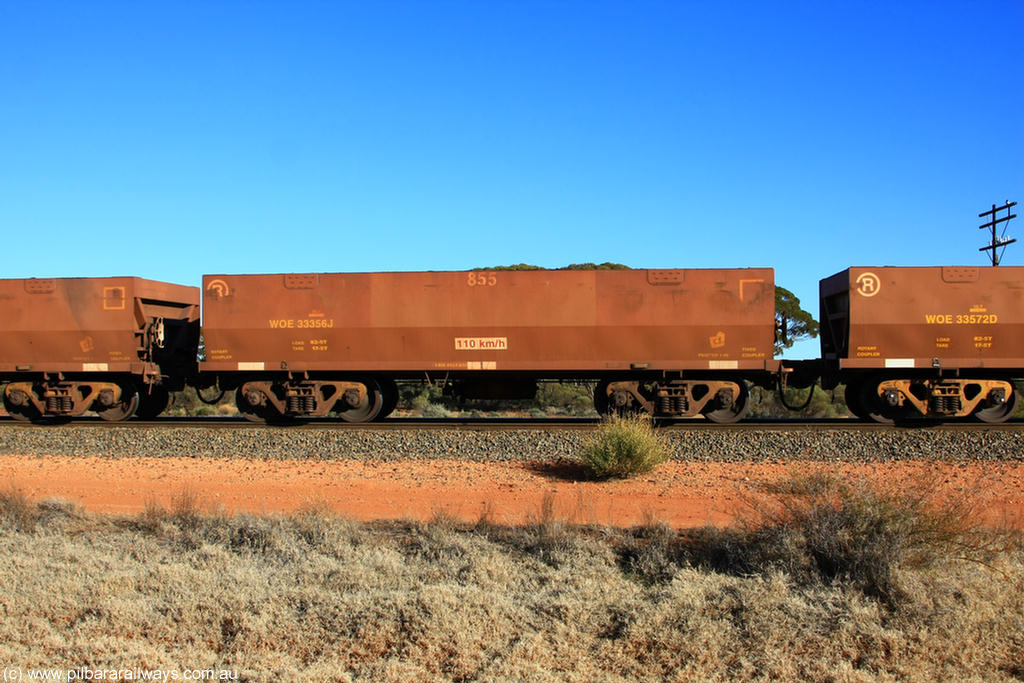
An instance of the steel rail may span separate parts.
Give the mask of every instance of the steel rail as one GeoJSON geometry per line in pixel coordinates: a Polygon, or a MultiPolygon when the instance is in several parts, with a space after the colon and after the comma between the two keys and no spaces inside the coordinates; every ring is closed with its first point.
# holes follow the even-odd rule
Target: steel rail
{"type": "MultiPolygon", "coordinates": [[[[151,420],[135,420],[113,422],[91,417],[45,423],[27,423],[0,416],[0,426],[30,429],[45,429],[53,424],[85,429],[105,429],[120,428],[139,429],[200,427],[230,430],[239,429],[277,429],[287,431],[332,430],[365,431],[467,430],[472,431],[561,430],[595,430],[602,422],[597,418],[520,418],[516,417],[484,418],[424,418],[408,417],[390,418],[381,422],[351,423],[338,419],[324,418],[301,420],[286,424],[264,425],[236,417],[164,417],[151,420]]],[[[895,425],[890,425],[840,418],[830,419],[752,419],[730,424],[718,424],[699,419],[658,419],[655,423],[659,429],[671,431],[777,431],[838,431],[863,432],[929,430],[974,432],[979,431],[1024,431],[1024,419],[1013,419],[995,424],[963,420],[941,422],[921,420],[895,425]]]]}

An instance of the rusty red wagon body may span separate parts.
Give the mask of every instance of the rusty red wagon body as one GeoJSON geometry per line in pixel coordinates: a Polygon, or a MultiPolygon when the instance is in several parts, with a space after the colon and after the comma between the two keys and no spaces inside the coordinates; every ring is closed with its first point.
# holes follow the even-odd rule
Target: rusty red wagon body
{"type": "Polygon", "coordinates": [[[15,418],[32,419],[44,416],[76,416],[93,409],[106,419],[125,419],[139,410],[144,414],[157,414],[166,407],[168,391],[182,389],[187,377],[194,375],[199,333],[200,289],[132,277],[99,278],[0,279],[0,382],[5,382],[3,397],[5,409],[15,418]]]}
{"type": "Polygon", "coordinates": [[[647,269],[641,270],[570,270],[240,275],[204,276],[204,327],[206,358],[200,370],[237,389],[238,406],[255,420],[282,415],[321,415],[331,411],[353,420],[370,419],[393,408],[395,378],[451,379],[466,396],[506,396],[529,393],[537,379],[588,378],[598,380],[597,406],[638,404],[656,414],[689,415],[702,413],[725,422],[740,417],[745,409],[746,389],[741,377],[766,378],[771,370],[774,339],[774,279],[772,269],[647,269]]]}
{"type": "Polygon", "coordinates": [[[908,416],[960,417],[972,414],[986,421],[1003,421],[1013,412],[1018,397],[1011,380],[1020,376],[1024,365],[1024,267],[980,267],[948,266],[944,267],[853,267],[820,281],[820,314],[825,387],[846,383],[847,403],[855,414],[886,421],[908,416]]]}

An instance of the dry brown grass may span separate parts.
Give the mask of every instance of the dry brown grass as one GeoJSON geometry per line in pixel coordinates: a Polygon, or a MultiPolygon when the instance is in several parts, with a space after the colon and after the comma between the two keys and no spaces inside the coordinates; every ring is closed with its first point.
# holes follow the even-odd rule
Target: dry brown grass
{"type": "Polygon", "coordinates": [[[0,506],[0,662],[21,666],[198,666],[238,670],[247,681],[758,681],[1021,680],[1024,676],[1024,557],[1009,544],[979,562],[962,562],[956,545],[940,544],[928,563],[899,555],[891,570],[901,598],[887,601],[851,575],[803,572],[806,548],[786,534],[756,536],[757,529],[711,529],[681,533],[651,518],[645,526],[624,530],[575,525],[558,518],[553,501],[541,501],[535,521],[522,527],[500,526],[485,518],[475,525],[461,524],[440,510],[434,523],[402,522],[354,523],[313,507],[291,517],[203,514],[186,495],[166,509],[156,504],[136,518],[120,519],[85,515],[67,504],[33,503],[21,495],[3,495],[0,506]],[[764,539],[779,538],[790,559],[776,562],[781,551],[764,539]]]}
{"type": "Polygon", "coordinates": [[[983,522],[986,497],[983,486],[971,486],[957,493],[946,490],[938,476],[925,474],[910,482],[889,482],[848,478],[824,470],[796,472],[782,482],[766,486],[770,497],[748,500],[749,508],[738,524],[745,548],[761,554],[753,563],[772,564],[794,576],[810,574],[812,579],[851,582],[865,593],[891,602],[902,598],[898,570],[931,568],[942,563],[957,560],[992,565],[997,557],[1020,547],[1021,534],[1008,527],[993,527],[983,522]]]}
{"type": "Polygon", "coordinates": [[[24,492],[13,484],[4,490],[0,492],[0,518],[8,525],[17,530],[26,532],[34,530],[39,516],[36,507],[24,492]]]}

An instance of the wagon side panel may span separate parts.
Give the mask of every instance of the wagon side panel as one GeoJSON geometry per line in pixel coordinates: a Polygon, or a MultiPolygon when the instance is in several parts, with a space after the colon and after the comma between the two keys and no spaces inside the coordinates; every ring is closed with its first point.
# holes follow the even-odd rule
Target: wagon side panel
{"type": "Polygon", "coordinates": [[[771,269],[735,269],[731,270],[625,271],[493,271],[341,274],[212,275],[204,277],[204,324],[208,370],[379,370],[406,372],[441,370],[599,371],[611,368],[698,368],[762,366],[772,355],[774,320],[774,283],[771,269]]]}
{"type": "Polygon", "coordinates": [[[944,267],[858,267],[848,269],[848,332],[845,348],[840,348],[845,367],[911,368],[1020,368],[1024,362],[1024,267],[978,267],[948,266],[944,267]]]}

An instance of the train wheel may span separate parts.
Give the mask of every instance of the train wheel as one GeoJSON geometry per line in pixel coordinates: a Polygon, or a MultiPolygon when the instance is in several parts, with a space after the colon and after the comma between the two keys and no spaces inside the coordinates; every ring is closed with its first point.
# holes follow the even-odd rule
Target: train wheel
{"type": "Polygon", "coordinates": [[[41,414],[37,409],[22,392],[18,391],[21,396],[16,396],[9,397],[6,392],[3,392],[3,406],[12,419],[19,421],[37,421],[41,419],[41,414]]]}
{"type": "Polygon", "coordinates": [[[380,413],[384,405],[381,388],[375,380],[367,378],[358,380],[367,388],[366,398],[361,404],[337,413],[344,421],[355,423],[373,421],[380,413]]]}
{"type": "Polygon", "coordinates": [[[236,389],[235,394],[235,402],[240,414],[248,421],[261,424],[265,423],[278,421],[284,418],[276,410],[273,406],[259,403],[255,405],[248,399],[247,395],[251,395],[255,397],[259,397],[259,392],[253,391],[248,393],[244,391],[245,386],[244,384],[236,389]]]}
{"type": "Polygon", "coordinates": [[[170,395],[166,388],[159,386],[151,386],[148,391],[144,390],[140,393],[140,405],[135,414],[142,419],[150,420],[155,418],[166,410],[170,401],[170,395]]]}
{"type": "Polygon", "coordinates": [[[893,424],[906,412],[899,407],[893,407],[884,402],[878,392],[879,386],[883,380],[877,377],[866,379],[860,386],[857,395],[864,418],[880,424],[893,424]]]}
{"type": "Polygon", "coordinates": [[[740,388],[739,395],[733,397],[732,404],[705,412],[704,416],[710,421],[721,424],[727,424],[736,422],[742,419],[748,411],[750,406],[749,399],[749,391],[745,382],[739,379],[737,383],[740,388]]]}
{"type": "Polygon", "coordinates": [[[119,401],[105,408],[94,408],[99,416],[106,421],[124,421],[134,416],[140,405],[140,399],[138,391],[132,385],[121,385],[121,397],[119,401]]]}
{"type": "Polygon", "coordinates": [[[977,410],[972,416],[983,422],[990,423],[1002,423],[1009,419],[1015,411],[1018,405],[1019,393],[1015,388],[1003,404],[979,410],[977,410]]]}
{"type": "Polygon", "coordinates": [[[39,413],[33,409],[31,411],[19,407],[17,408],[5,408],[9,416],[14,420],[23,422],[34,421],[38,420],[41,417],[39,413]]]}
{"type": "Polygon", "coordinates": [[[653,405],[648,397],[650,388],[636,381],[624,380],[613,383],[606,381],[599,382],[594,392],[594,402],[595,410],[603,417],[613,416],[624,417],[635,415],[644,415],[653,416],[653,405]],[[609,395],[609,387],[612,391],[609,395]]]}
{"type": "Polygon", "coordinates": [[[393,380],[389,379],[385,379],[380,382],[380,387],[382,399],[382,406],[375,420],[380,421],[385,419],[393,412],[397,405],[399,398],[399,393],[397,385],[393,380]]]}
{"type": "Polygon", "coordinates": [[[849,382],[845,385],[844,394],[844,399],[849,412],[857,418],[861,420],[865,420],[869,419],[864,409],[861,399],[862,386],[860,382],[849,382]]]}

